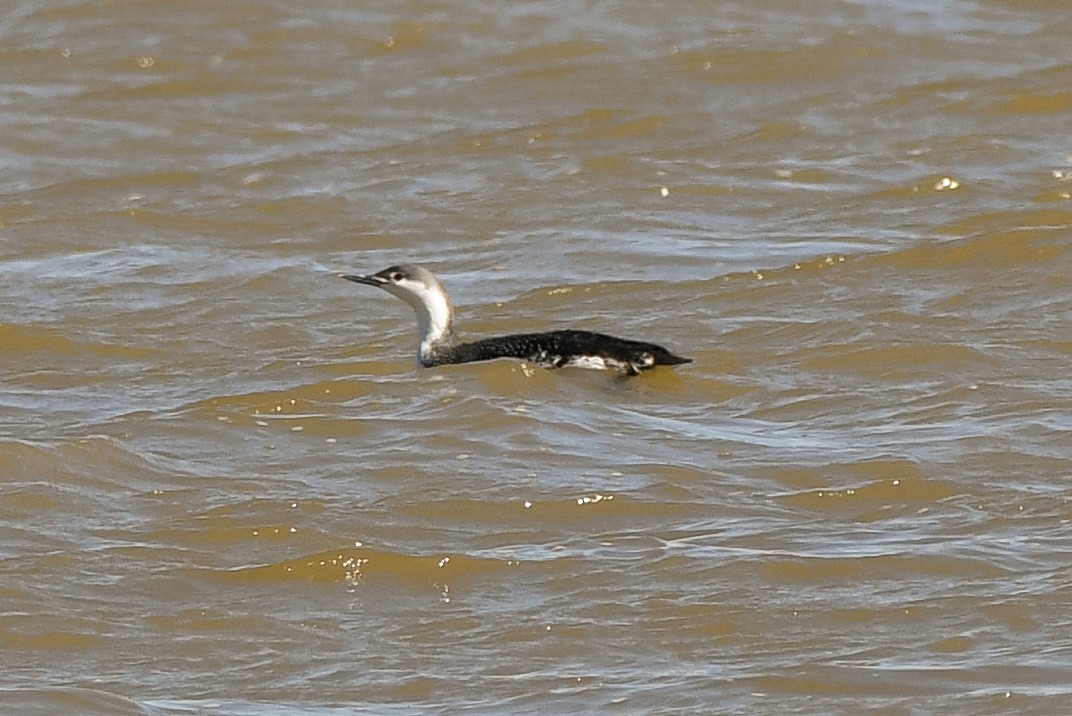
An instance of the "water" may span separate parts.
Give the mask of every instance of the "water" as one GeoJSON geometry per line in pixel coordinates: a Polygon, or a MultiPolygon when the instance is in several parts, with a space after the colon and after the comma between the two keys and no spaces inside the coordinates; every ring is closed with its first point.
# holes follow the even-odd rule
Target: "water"
{"type": "Polygon", "coordinates": [[[1059,713],[1072,707],[1070,479],[1072,312],[1071,16],[1059,1],[734,3],[506,2],[118,4],[77,0],[14,4],[0,14],[0,526],[0,710],[13,713],[188,714],[506,712],[1059,713]],[[578,326],[661,343],[696,362],[627,381],[591,371],[545,371],[508,361],[416,371],[412,311],[390,296],[336,278],[405,261],[428,263],[451,289],[465,336],[578,326]]]}

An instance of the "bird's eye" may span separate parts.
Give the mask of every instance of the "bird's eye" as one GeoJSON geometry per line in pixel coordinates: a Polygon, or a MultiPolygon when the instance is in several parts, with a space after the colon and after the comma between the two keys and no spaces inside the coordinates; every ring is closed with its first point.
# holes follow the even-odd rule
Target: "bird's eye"
{"type": "Polygon", "coordinates": [[[399,272],[395,272],[390,275],[390,279],[395,282],[399,282],[403,279],[403,275],[399,272]]]}

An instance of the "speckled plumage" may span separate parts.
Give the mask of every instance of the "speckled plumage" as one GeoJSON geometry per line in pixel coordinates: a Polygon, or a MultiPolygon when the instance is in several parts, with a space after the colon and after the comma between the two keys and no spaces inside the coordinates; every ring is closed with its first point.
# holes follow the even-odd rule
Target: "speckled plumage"
{"type": "Polygon", "coordinates": [[[623,339],[600,333],[576,330],[559,330],[550,332],[508,335],[473,342],[442,346],[434,354],[432,364],[473,362],[507,357],[527,360],[546,368],[566,367],[572,364],[587,364],[593,367],[615,368],[633,374],[656,365],[672,365],[686,363],[690,360],[679,357],[657,345],[623,339]],[[596,366],[601,359],[604,365],[596,366]]]}
{"type": "Polygon", "coordinates": [[[675,365],[689,363],[691,359],[678,356],[658,345],[625,339],[601,333],[577,330],[561,330],[538,333],[516,334],[464,343],[458,342],[453,331],[453,311],[448,294],[433,274],[420,266],[397,265],[368,276],[343,275],[348,280],[381,288],[409,303],[417,312],[420,337],[417,362],[425,367],[509,358],[527,360],[546,368],[575,366],[619,370],[630,376],[659,365],[675,365]]]}

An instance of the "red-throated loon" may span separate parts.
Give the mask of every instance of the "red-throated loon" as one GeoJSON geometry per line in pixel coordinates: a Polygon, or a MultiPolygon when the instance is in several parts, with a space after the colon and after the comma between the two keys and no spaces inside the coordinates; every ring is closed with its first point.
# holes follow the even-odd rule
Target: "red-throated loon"
{"type": "Polygon", "coordinates": [[[370,275],[342,275],[347,280],[380,288],[410,304],[416,310],[420,342],[417,356],[418,364],[424,367],[481,361],[507,357],[527,360],[546,368],[566,367],[570,366],[619,370],[628,375],[638,375],[640,371],[660,365],[688,364],[692,359],[678,356],[657,345],[624,339],[600,333],[576,330],[562,330],[539,333],[517,334],[464,343],[458,343],[453,328],[453,308],[447,292],[433,273],[422,267],[413,265],[396,265],[370,275]]]}

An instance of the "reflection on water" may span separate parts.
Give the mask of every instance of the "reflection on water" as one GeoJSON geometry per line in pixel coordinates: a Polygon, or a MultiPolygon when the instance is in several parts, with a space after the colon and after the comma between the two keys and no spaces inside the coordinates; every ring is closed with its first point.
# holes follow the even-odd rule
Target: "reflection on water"
{"type": "Polygon", "coordinates": [[[224,713],[463,710],[737,710],[755,713],[860,709],[1065,712],[1068,699],[1068,503],[1072,281],[1067,27],[1055,2],[940,5],[833,0],[763,7],[682,1],[666,12],[618,1],[577,8],[568,3],[228,5],[179,14],[170,6],[109,7],[75,0],[12,7],[0,25],[0,124],[6,141],[0,151],[0,430],[3,710],[15,713],[224,713]],[[404,260],[430,264],[450,287],[466,336],[577,326],[673,345],[696,363],[623,381],[594,371],[545,371],[508,361],[416,371],[411,310],[337,278],[404,260]]]}

